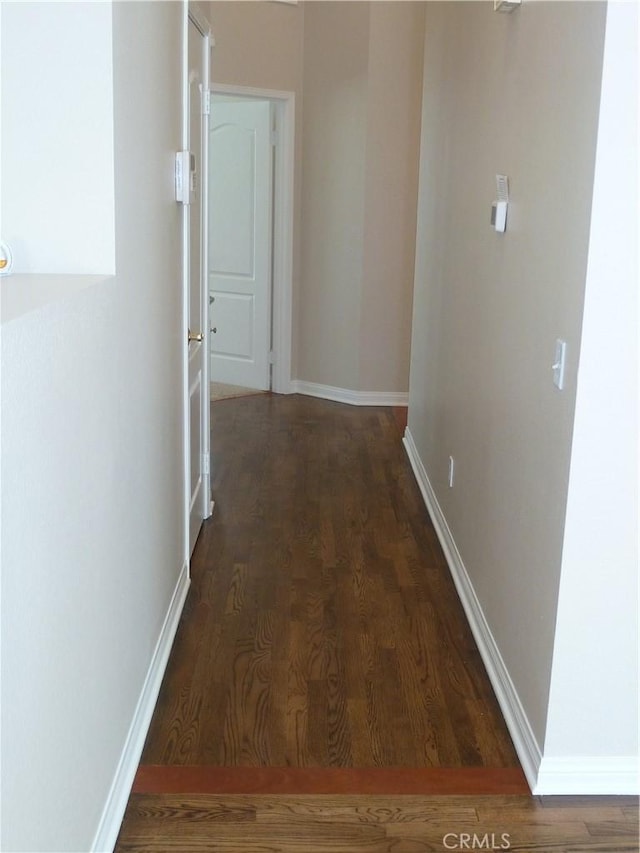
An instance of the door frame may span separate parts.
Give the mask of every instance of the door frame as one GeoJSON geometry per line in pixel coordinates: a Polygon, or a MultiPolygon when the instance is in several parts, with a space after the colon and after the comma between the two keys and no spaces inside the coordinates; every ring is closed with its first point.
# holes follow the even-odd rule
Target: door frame
{"type": "Polygon", "coordinates": [[[268,100],[274,105],[276,118],[276,134],[275,173],[273,185],[273,259],[272,294],[272,335],[271,348],[274,355],[270,389],[276,393],[287,394],[292,393],[291,369],[292,347],[293,236],[295,141],[295,92],[274,90],[215,83],[211,82],[211,94],[230,95],[250,99],[268,100]]]}
{"type": "MultiPolygon", "coordinates": [[[[212,514],[213,504],[211,497],[210,468],[210,432],[209,351],[208,286],[206,272],[208,264],[208,240],[203,237],[207,234],[208,200],[208,152],[209,118],[205,105],[208,101],[208,89],[203,87],[201,102],[201,160],[199,198],[201,206],[201,263],[202,331],[203,335],[202,348],[203,356],[201,390],[201,443],[200,474],[202,478],[202,499],[201,512],[203,521],[212,514]]],[[[184,552],[186,565],[190,565],[191,556],[190,541],[191,489],[190,458],[190,405],[188,333],[189,329],[189,259],[190,205],[182,204],[182,298],[183,304],[182,342],[183,362],[183,421],[184,511],[184,552]]],[[[202,83],[209,87],[211,46],[215,43],[210,24],[196,6],[187,0],[183,0],[185,7],[183,19],[183,98],[182,121],[182,149],[187,150],[189,142],[189,27],[192,22],[203,37],[202,54],[202,83]]]]}

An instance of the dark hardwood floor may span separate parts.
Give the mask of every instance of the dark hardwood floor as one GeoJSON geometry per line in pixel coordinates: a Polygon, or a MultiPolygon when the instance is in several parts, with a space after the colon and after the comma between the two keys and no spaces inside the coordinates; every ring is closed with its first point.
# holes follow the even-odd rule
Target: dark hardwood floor
{"type": "Polygon", "coordinates": [[[131,798],[117,853],[149,853],[213,851],[217,853],[422,853],[458,850],[502,850],[525,853],[638,853],[637,806],[630,798],[547,798],[543,801],[527,796],[428,797],[388,796],[289,796],[135,795],[131,798]]]}
{"type": "Polygon", "coordinates": [[[194,554],[191,590],[144,751],[142,764],[302,767],[513,767],[518,761],[402,446],[397,413],[391,409],[354,407],[305,397],[264,396],[221,401],[212,406],[213,491],[216,502],[215,516],[205,524],[194,554]]]}
{"type": "Polygon", "coordinates": [[[638,806],[635,798],[532,798],[400,441],[406,421],[406,409],[360,408],[299,396],[266,395],[220,401],[211,406],[215,516],[204,525],[193,559],[191,587],[117,845],[116,851],[219,851],[223,853],[411,853],[479,848],[541,853],[638,851],[638,806]]]}

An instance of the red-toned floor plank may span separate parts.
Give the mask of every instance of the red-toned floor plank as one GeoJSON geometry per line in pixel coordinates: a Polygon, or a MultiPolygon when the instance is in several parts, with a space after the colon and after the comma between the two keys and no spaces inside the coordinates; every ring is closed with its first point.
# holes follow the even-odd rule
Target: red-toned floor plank
{"type": "Polygon", "coordinates": [[[154,765],[143,765],[138,768],[131,793],[202,794],[382,794],[466,795],[529,794],[529,787],[520,768],[356,768],[293,768],[154,765]]]}
{"type": "Polygon", "coordinates": [[[401,435],[404,435],[405,430],[407,426],[408,416],[408,408],[406,407],[397,406],[393,408],[394,417],[398,428],[401,435]]]}

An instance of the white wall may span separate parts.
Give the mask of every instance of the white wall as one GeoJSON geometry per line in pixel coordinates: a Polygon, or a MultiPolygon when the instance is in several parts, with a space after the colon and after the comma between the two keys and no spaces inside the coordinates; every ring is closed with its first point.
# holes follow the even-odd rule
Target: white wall
{"type": "MultiPolygon", "coordinates": [[[[603,3],[526,3],[510,15],[494,13],[490,3],[428,3],[427,10],[421,163],[408,432],[457,554],[457,568],[475,605],[477,619],[510,702],[506,718],[519,731],[531,778],[536,772],[545,742],[564,537],[588,249],[606,12],[603,3]],[[497,172],[509,175],[511,196],[507,233],[498,236],[488,223],[497,172]],[[551,365],[557,336],[569,342],[565,390],[560,393],[552,383],[551,365]],[[447,488],[448,455],[457,462],[454,488],[447,488]]],[[[579,611],[582,599],[577,593],[570,606],[579,611]]],[[[609,626],[618,618],[612,613],[603,618],[609,626]]]]}
{"type": "MultiPolygon", "coordinates": [[[[634,181],[638,173],[638,5],[614,2],[608,8],[591,227],[574,428],[548,722],[541,785],[557,789],[559,784],[590,786],[589,769],[597,767],[628,776],[628,786],[637,785],[638,719],[638,198],[634,181]]],[[[602,780],[594,780],[592,791],[602,791],[602,780]]]]}
{"type": "Polygon", "coordinates": [[[111,2],[36,3],[2,3],[2,181],[1,208],[2,238],[11,246],[15,273],[114,273],[115,263],[114,220],[111,2]],[[77,39],[77,32],[83,32],[82,42],[77,39]]]}
{"type": "MultiPolygon", "coordinates": [[[[183,7],[177,3],[113,3],[113,147],[115,154],[115,276],[2,325],[2,849],[87,851],[93,842],[169,604],[184,564],[183,496],[181,230],[179,209],[173,199],[173,152],[181,147],[183,7]]],[[[52,3],[46,17],[31,16],[32,29],[60,14],[66,21],[67,4],[52,3]]],[[[81,16],[73,29],[81,55],[86,36],[81,16]]],[[[47,145],[46,127],[42,128],[42,145],[47,145]]]]}

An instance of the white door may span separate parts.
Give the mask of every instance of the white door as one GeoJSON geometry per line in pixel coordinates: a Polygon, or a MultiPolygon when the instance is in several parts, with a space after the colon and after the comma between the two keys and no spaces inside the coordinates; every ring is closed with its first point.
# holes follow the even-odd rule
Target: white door
{"type": "Polygon", "coordinates": [[[214,95],[211,106],[209,161],[209,277],[211,368],[211,380],[267,391],[270,385],[271,312],[272,182],[273,163],[271,103],[267,101],[236,100],[214,95]]]}
{"type": "Polygon", "coordinates": [[[187,369],[188,404],[187,409],[188,451],[187,477],[189,502],[188,510],[189,556],[192,552],[204,518],[210,516],[211,508],[209,465],[209,403],[206,324],[207,320],[206,279],[205,274],[207,249],[204,237],[204,226],[206,222],[206,177],[207,155],[205,142],[208,125],[204,107],[208,76],[209,37],[203,26],[194,20],[190,11],[188,26],[188,58],[187,147],[191,154],[190,203],[186,205],[187,235],[185,240],[187,252],[187,295],[188,335],[185,343],[188,348],[187,369]]]}

